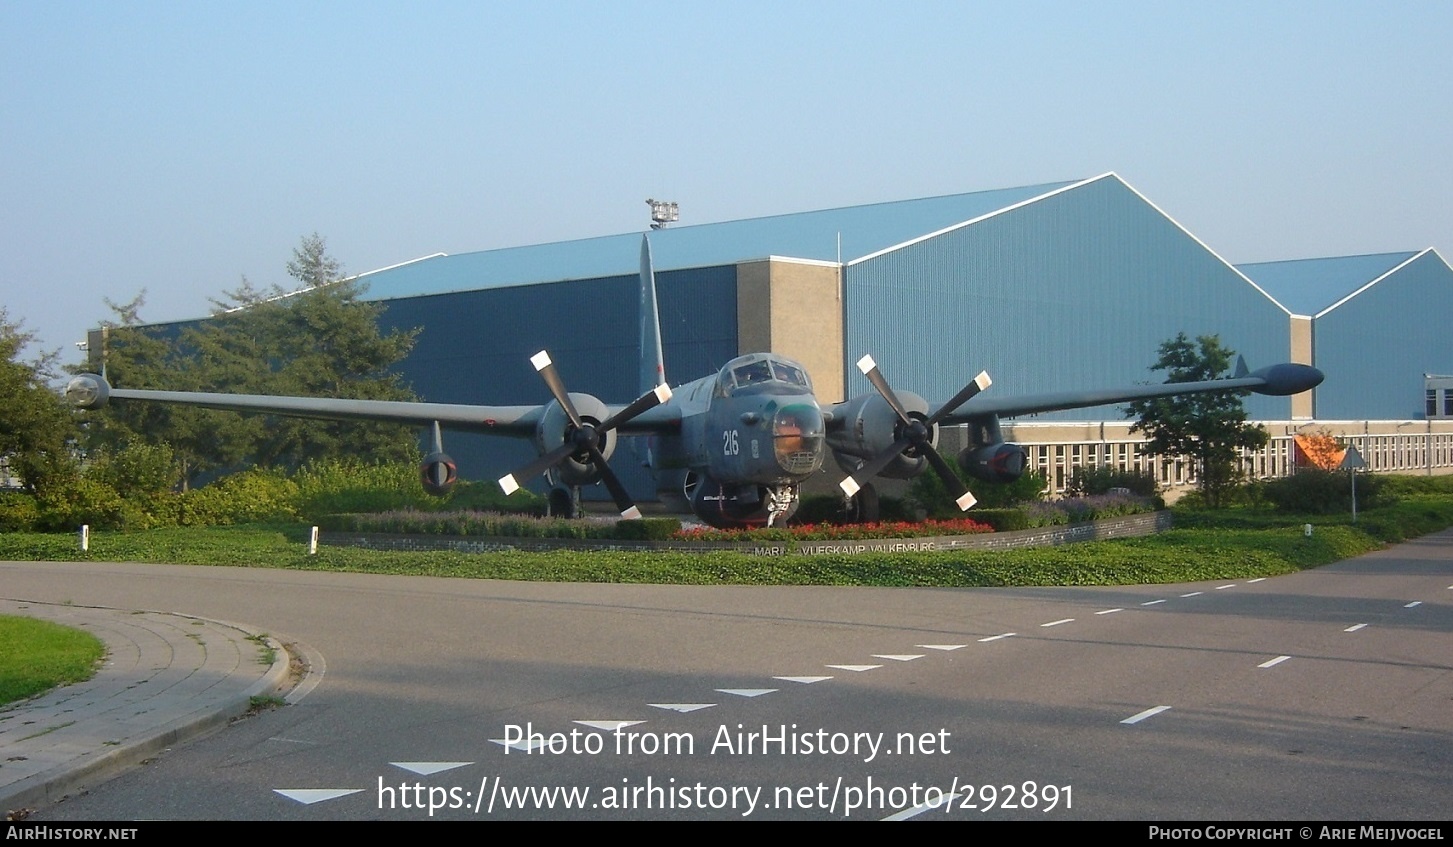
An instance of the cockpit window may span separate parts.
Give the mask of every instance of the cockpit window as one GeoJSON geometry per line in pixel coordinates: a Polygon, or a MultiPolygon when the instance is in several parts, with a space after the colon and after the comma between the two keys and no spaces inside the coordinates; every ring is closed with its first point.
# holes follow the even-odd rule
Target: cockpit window
{"type": "Polygon", "coordinates": [[[737,386],[749,385],[768,381],[773,378],[771,363],[765,360],[747,363],[733,370],[735,381],[737,386]]]}
{"type": "Polygon", "coordinates": [[[781,361],[772,361],[773,375],[777,380],[803,387],[809,387],[805,373],[799,368],[781,361]]]}

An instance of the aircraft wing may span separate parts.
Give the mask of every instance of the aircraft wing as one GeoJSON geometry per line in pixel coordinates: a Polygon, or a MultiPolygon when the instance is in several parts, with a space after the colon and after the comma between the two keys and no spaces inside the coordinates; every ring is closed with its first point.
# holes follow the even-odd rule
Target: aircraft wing
{"type": "MultiPolygon", "coordinates": [[[[253,412],[319,419],[375,421],[426,426],[436,422],[449,429],[525,437],[531,435],[548,407],[544,405],[488,406],[401,401],[369,400],[111,388],[102,377],[86,374],[74,378],[66,389],[67,396],[78,408],[95,409],[115,400],[171,403],[226,411],[253,412]]],[[[668,431],[679,427],[679,411],[673,407],[658,407],[640,415],[620,429],[626,434],[668,431]]],[[[611,415],[625,406],[608,406],[611,415]]]]}
{"type": "Polygon", "coordinates": [[[944,423],[957,424],[988,415],[1008,417],[1121,403],[1158,397],[1226,390],[1246,390],[1265,395],[1284,396],[1311,390],[1323,381],[1323,373],[1317,369],[1306,365],[1287,363],[1267,367],[1243,376],[1209,381],[1157,384],[1098,390],[1061,392],[1000,398],[987,393],[974,396],[952,412],[939,418],[944,423]]]}

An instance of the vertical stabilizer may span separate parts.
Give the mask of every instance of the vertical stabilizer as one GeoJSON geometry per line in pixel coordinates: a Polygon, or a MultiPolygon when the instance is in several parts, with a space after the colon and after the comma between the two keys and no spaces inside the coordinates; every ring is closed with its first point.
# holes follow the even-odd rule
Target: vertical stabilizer
{"type": "Polygon", "coordinates": [[[643,234],[640,270],[640,347],[641,365],[639,390],[643,394],[666,382],[661,338],[660,323],[650,245],[648,236],[643,234]]]}

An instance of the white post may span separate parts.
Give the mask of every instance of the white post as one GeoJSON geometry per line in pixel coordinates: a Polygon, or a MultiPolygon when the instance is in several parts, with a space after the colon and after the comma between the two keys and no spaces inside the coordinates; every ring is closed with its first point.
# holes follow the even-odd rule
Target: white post
{"type": "Polygon", "coordinates": [[[80,548],[82,552],[88,552],[89,548],[89,525],[83,525],[80,530],[80,548]]]}
{"type": "Polygon", "coordinates": [[[319,528],[314,525],[311,529],[309,548],[309,555],[316,555],[319,537],[319,528]]]}

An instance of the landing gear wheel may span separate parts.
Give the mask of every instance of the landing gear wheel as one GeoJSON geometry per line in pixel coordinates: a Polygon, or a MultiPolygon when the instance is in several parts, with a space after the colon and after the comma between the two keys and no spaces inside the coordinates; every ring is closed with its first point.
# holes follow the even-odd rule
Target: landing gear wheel
{"type": "Polygon", "coordinates": [[[880,510],[879,498],[875,487],[871,484],[863,484],[858,491],[849,501],[842,512],[844,523],[873,523],[879,521],[880,510]]]}
{"type": "Polygon", "coordinates": [[[574,489],[567,487],[555,487],[550,490],[548,497],[548,508],[550,516],[571,519],[580,517],[580,511],[577,498],[574,489]]]}

